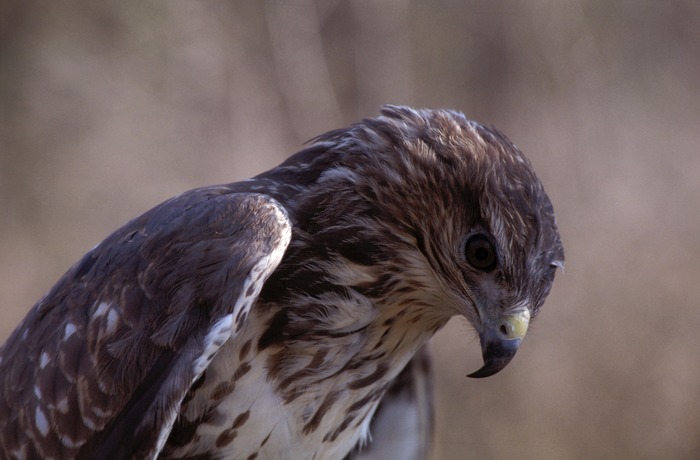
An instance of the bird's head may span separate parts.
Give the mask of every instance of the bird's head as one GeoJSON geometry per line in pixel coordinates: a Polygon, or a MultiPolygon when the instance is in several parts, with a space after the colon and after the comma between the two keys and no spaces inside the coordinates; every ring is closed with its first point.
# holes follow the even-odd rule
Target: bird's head
{"type": "Polygon", "coordinates": [[[366,273],[374,273],[374,281],[353,287],[408,311],[412,322],[426,324],[426,328],[435,329],[455,315],[464,316],[479,334],[485,365],[470,377],[487,377],[502,370],[512,359],[550,290],[556,269],[563,266],[564,255],[551,204],[529,161],[502,133],[468,120],[460,113],[440,110],[417,110],[387,105],[379,118],[366,120],[346,130],[338,130],[319,137],[293,164],[306,157],[315,159],[305,165],[318,171],[313,180],[324,191],[306,207],[311,217],[308,232],[329,236],[327,247],[335,244],[341,257],[368,268],[366,273]],[[344,235],[345,243],[338,246],[339,235],[344,235]],[[314,149],[324,151],[323,155],[315,156],[314,149]]]}

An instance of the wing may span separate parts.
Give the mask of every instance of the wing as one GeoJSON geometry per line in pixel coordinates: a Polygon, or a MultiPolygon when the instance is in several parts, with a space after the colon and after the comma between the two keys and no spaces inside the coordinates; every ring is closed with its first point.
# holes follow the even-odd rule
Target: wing
{"type": "Polygon", "coordinates": [[[277,266],[290,240],[291,226],[282,205],[261,194],[235,193],[222,187],[194,190],[160,205],[114,233],[71,268],[50,292],[36,305],[0,350],[0,458],[101,458],[154,457],[165,443],[185,394],[226,340],[245,324],[247,313],[268,276],[277,266]]]}
{"type": "Polygon", "coordinates": [[[370,430],[372,440],[368,445],[353,452],[348,458],[354,460],[377,460],[395,458],[395,459],[422,460],[430,457],[433,433],[433,390],[430,357],[427,344],[417,353],[392,383],[379,405],[371,423],[370,430]]]}

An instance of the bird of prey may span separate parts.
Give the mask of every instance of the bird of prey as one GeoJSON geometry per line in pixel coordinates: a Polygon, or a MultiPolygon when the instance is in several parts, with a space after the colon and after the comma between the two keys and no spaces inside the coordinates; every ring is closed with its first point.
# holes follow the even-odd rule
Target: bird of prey
{"type": "Polygon", "coordinates": [[[429,454],[431,429],[431,386],[425,342],[453,316],[463,316],[479,335],[484,363],[471,377],[488,377],[508,365],[548,294],[557,268],[563,266],[563,250],[550,201],[527,158],[502,134],[451,111],[385,106],[379,116],[320,136],[278,166],[247,181],[195,189],[164,202],[117,230],[78,261],[30,311],[0,350],[0,458],[195,458],[274,459],[423,458],[429,454]]]}

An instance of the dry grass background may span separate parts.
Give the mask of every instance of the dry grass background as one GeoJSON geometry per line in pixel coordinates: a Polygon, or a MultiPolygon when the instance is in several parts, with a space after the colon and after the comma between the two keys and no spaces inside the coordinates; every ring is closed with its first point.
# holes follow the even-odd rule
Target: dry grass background
{"type": "Polygon", "coordinates": [[[314,135],[376,113],[381,103],[454,108],[505,131],[531,158],[554,203],[567,252],[567,266],[516,360],[501,374],[481,382],[464,377],[479,365],[478,345],[464,321],[454,320],[436,338],[438,409],[436,458],[609,459],[630,458],[693,458],[700,449],[700,283],[698,266],[700,253],[700,4],[693,1],[560,1],[448,2],[395,1],[163,2],[129,0],[120,2],[7,0],[0,3],[0,338],[6,337],[30,307],[74,261],[121,224],[174,194],[201,185],[234,181],[273,166],[314,135]]]}

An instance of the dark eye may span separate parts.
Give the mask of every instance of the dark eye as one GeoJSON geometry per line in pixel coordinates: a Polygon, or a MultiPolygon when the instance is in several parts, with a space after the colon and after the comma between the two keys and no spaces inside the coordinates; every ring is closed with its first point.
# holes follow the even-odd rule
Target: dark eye
{"type": "Polygon", "coordinates": [[[480,270],[490,270],[496,267],[497,258],[495,249],[488,238],[482,234],[475,234],[467,240],[465,248],[465,253],[467,261],[474,267],[480,270]]]}

